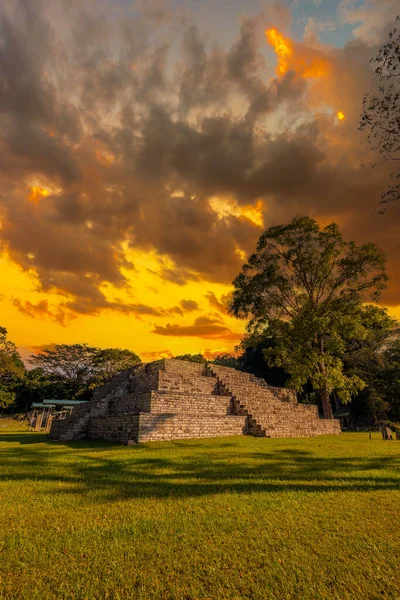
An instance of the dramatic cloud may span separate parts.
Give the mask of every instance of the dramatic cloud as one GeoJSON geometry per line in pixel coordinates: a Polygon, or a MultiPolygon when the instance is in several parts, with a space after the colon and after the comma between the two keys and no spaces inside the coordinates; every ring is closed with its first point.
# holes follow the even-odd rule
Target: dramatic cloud
{"type": "Polygon", "coordinates": [[[232,293],[226,294],[219,299],[217,297],[213,292],[209,291],[206,295],[206,299],[207,298],[211,307],[224,314],[228,313],[228,304],[232,297],[232,293]]]}
{"type": "MultiPolygon", "coordinates": [[[[225,286],[232,281],[265,226],[289,220],[294,214],[311,214],[322,223],[337,220],[347,238],[378,242],[388,253],[390,275],[397,275],[400,265],[398,250],[400,207],[394,207],[389,214],[378,218],[378,200],[387,183],[386,167],[361,167],[374,159],[364,149],[357,129],[363,95],[374,85],[369,62],[392,23],[396,3],[368,1],[362,5],[346,0],[340,4],[339,21],[354,25],[356,37],[342,48],[320,43],[318,33],[333,31],[340,22],[308,20],[303,41],[295,41],[279,27],[290,22],[288,9],[267,8],[259,17],[243,19],[230,45],[219,44],[193,23],[188,11],[176,11],[163,2],[144,2],[135,11],[118,2],[116,7],[91,0],[78,3],[3,0],[0,9],[0,243],[10,260],[35,279],[36,291],[51,299],[12,300],[15,309],[34,318],[46,316],[63,326],[84,315],[113,314],[160,320],[152,331],[165,336],[237,339],[226,322],[227,288],[207,293],[206,300],[226,321],[198,316],[192,324],[164,324],[169,316],[185,319],[186,312],[208,309],[200,301],[213,284],[225,286]],[[161,285],[180,286],[184,297],[193,297],[184,286],[203,286],[195,300],[182,300],[174,294],[156,304],[138,296],[139,279],[146,273],[161,285]],[[135,251],[150,256],[147,267],[136,263],[135,251]]],[[[393,276],[385,302],[400,304],[400,288],[393,276]]]]}

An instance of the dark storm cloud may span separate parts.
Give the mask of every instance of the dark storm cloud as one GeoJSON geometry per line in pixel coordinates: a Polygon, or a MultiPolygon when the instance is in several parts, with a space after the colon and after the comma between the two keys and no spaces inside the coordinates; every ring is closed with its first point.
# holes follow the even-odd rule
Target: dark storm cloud
{"type": "Polygon", "coordinates": [[[186,115],[192,109],[198,107],[202,108],[205,104],[209,105],[214,104],[218,107],[226,97],[228,90],[228,84],[226,77],[225,57],[222,51],[215,48],[208,54],[206,48],[206,42],[203,38],[201,33],[195,25],[191,25],[186,30],[183,37],[182,51],[186,59],[180,75],[179,100],[179,109],[182,116],[186,115]]]}
{"type": "Polygon", "coordinates": [[[79,118],[76,110],[64,103],[63,99],[58,97],[54,84],[47,80],[46,63],[50,56],[52,39],[51,30],[46,20],[40,15],[41,3],[22,1],[8,12],[6,2],[0,13],[0,90],[0,111],[2,164],[15,171],[17,177],[22,171],[34,173],[40,171],[48,177],[59,178],[65,185],[80,178],[80,172],[71,150],[61,135],[50,137],[49,133],[57,122],[68,136],[68,132],[74,133],[79,127],[79,118]]]}
{"type": "MultiPolygon", "coordinates": [[[[1,237],[12,258],[25,269],[36,269],[43,291],[55,291],[66,296],[62,309],[70,314],[95,314],[108,309],[136,315],[164,316],[190,310],[189,304],[165,310],[144,305],[107,300],[100,288],[106,282],[122,289],[128,285],[120,267],[136,269],[125,260],[123,244],[169,256],[175,265],[161,261],[157,275],[180,286],[191,280],[230,282],[241,267],[243,251],[251,252],[262,229],[245,216],[219,215],[210,205],[212,196],[226,197],[243,207],[262,199],[266,207],[266,225],[287,220],[299,212],[339,221],[347,237],[378,242],[389,252],[391,272],[398,272],[397,243],[399,232],[397,207],[390,218],[377,218],[377,201],[386,179],[383,170],[360,169],[365,159],[356,129],[363,95],[372,83],[368,60],[377,50],[357,40],[341,50],[327,50],[331,78],[315,82],[311,92],[306,81],[292,72],[270,82],[260,48],[263,33],[260,20],[243,20],[236,40],[227,52],[208,40],[197,28],[172,14],[162,3],[148,4],[142,14],[128,15],[103,12],[92,3],[47,3],[31,0],[17,3],[5,2],[0,9],[0,168],[1,237]],[[315,118],[305,111],[312,101],[346,112],[346,120],[339,124],[323,111],[315,118]],[[32,203],[27,199],[31,185],[47,186],[53,193],[32,203]],[[286,111],[289,127],[283,130],[279,121],[281,110],[286,111]]],[[[198,327],[225,327],[216,323],[196,322],[186,331],[199,331],[198,327]]],[[[26,313],[43,312],[46,306],[18,305],[26,313]]],[[[399,302],[400,292],[393,283],[389,301],[399,302]]],[[[179,332],[178,325],[170,325],[156,333],[179,332]]],[[[208,298],[218,310],[220,301],[208,298]]]]}

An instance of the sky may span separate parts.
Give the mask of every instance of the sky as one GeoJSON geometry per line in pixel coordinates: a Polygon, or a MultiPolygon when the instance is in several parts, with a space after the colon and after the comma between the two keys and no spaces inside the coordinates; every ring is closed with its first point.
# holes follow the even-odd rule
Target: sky
{"type": "Polygon", "coordinates": [[[390,182],[388,165],[369,166],[378,159],[365,146],[365,134],[358,131],[363,95],[377,88],[370,62],[394,25],[398,0],[298,0],[283,2],[264,0],[51,0],[2,0],[0,7],[0,321],[24,357],[56,343],[87,343],[101,347],[130,348],[145,361],[187,353],[203,352],[208,357],[233,350],[242,337],[245,323],[228,315],[226,308],[233,280],[264,229],[305,213],[323,225],[337,221],[346,239],[377,243],[387,252],[390,283],[382,301],[393,315],[400,317],[400,207],[395,205],[379,216],[379,198],[390,182]]]}

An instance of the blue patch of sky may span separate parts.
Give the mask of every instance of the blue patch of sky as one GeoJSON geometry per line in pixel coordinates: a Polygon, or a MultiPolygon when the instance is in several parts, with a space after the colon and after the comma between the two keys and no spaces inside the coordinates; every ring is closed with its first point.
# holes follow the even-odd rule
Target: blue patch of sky
{"type": "MultiPolygon", "coordinates": [[[[342,47],[348,42],[354,39],[353,30],[357,24],[342,23],[339,8],[342,0],[301,0],[292,4],[292,10],[293,20],[292,29],[295,39],[301,40],[304,33],[304,28],[309,18],[313,18],[318,22],[322,24],[327,24],[327,28],[318,32],[319,39],[324,43],[330,44],[338,47],[342,47]]],[[[361,0],[352,2],[352,7],[358,7],[365,3],[361,0]]]]}

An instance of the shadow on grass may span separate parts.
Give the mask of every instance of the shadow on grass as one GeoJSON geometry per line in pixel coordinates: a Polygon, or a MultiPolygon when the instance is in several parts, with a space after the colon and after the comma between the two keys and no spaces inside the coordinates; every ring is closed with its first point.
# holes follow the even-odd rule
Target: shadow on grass
{"type": "Polygon", "coordinates": [[[269,439],[258,440],[263,451],[253,451],[237,440],[205,442],[170,442],[165,445],[142,445],[130,448],[100,441],[79,441],[60,444],[52,442],[44,434],[19,433],[0,435],[0,479],[30,483],[42,482],[46,484],[45,493],[85,495],[83,502],[100,502],[149,497],[195,497],[214,494],[263,492],[267,493],[290,492],[310,492],[400,490],[400,455],[367,457],[363,456],[318,456],[317,452],[292,448],[272,448],[269,439]],[[2,447],[1,442],[15,442],[17,446],[2,447]]]}

